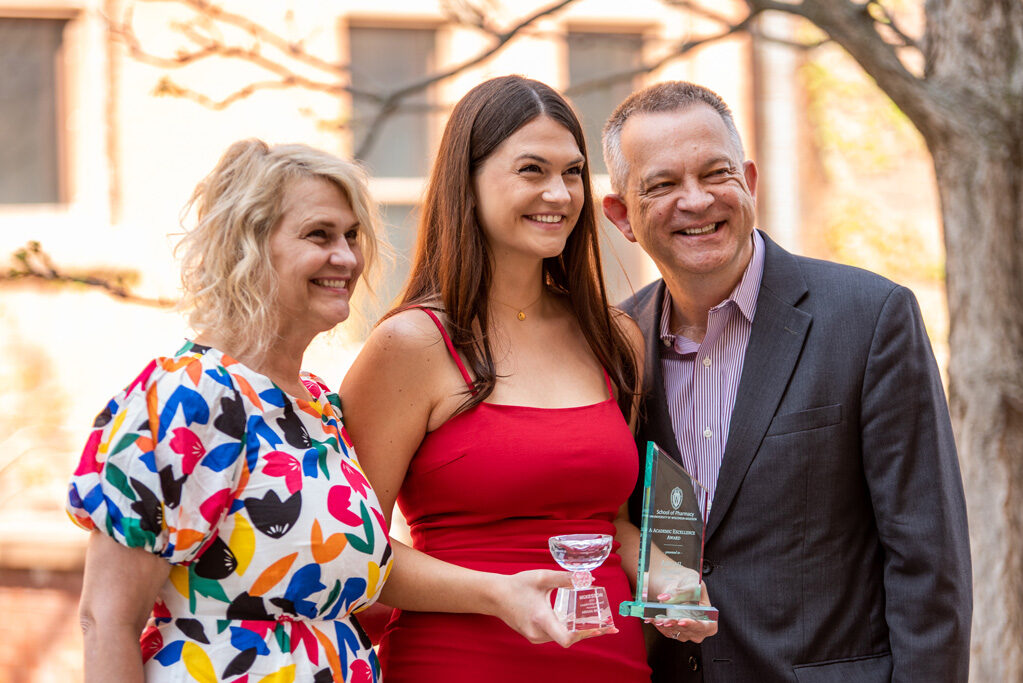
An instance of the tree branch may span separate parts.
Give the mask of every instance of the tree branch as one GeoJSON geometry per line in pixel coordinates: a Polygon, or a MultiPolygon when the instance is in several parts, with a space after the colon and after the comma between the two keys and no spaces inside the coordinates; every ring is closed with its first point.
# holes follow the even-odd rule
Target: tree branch
{"type": "MultiPolygon", "coordinates": [[[[111,26],[111,30],[128,45],[131,55],[136,59],[144,63],[165,68],[179,68],[198,61],[212,57],[241,60],[257,66],[279,77],[293,86],[300,86],[311,90],[336,94],[350,89],[339,83],[327,83],[308,78],[279,62],[267,57],[256,47],[243,47],[228,45],[207,38],[209,42],[193,52],[182,52],[172,58],[163,57],[146,52],[141,46],[129,22],[111,26]]],[[[204,39],[196,34],[182,30],[195,43],[204,39]]],[[[363,96],[373,98],[373,93],[359,93],[363,96]]],[[[147,0],[152,1],[178,1],[176,0],[147,0]]]]}
{"type": "Polygon", "coordinates": [[[177,302],[171,300],[138,296],[130,292],[119,279],[115,281],[93,274],[76,275],[62,272],[56,268],[48,254],[43,250],[39,242],[31,241],[23,248],[16,251],[12,256],[15,266],[5,274],[0,274],[0,282],[33,279],[54,284],[76,284],[99,289],[113,297],[127,302],[162,308],[170,308],[175,306],[177,302]]]}
{"type": "Polygon", "coordinates": [[[744,31],[764,41],[780,44],[800,50],[811,50],[830,42],[830,38],[806,43],[763,34],[755,25],[754,19],[759,12],[754,11],[735,24],[722,15],[711,11],[690,0],[661,0],[665,5],[690,11],[722,24],[725,28],[719,33],[680,42],[659,59],[631,69],[615,72],[608,75],[574,84],[565,89],[565,95],[576,96],[617,84],[650,72],[696,49],[738,33],[744,31]]]}
{"type": "Polygon", "coordinates": [[[191,100],[213,111],[219,111],[227,108],[236,102],[247,98],[260,91],[289,89],[301,84],[304,88],[335,94],[339,88],[326,83],[324,88],[313,88],[307,83],[300,84],[290,78],[252,82],[234,91],[223,98],[217,99],[179,84],[165,76],[157,84],[153,91],[155,96],[171,96],[191,100]]]}
{"type": "Polygon", "coordinates": [[[400,99],[388,97],[377,112],[367,128],[365,135],[353,155],[356,159],[365,159],[368,155],[380,134],[385,123],[398,109],[400,103],[400,99]]]}
{"type": "Polygon", "coordinates": [[[209,46],[190,52],[181,50],[173,57],[164,57],[150,53],[143,49],[137,35],[134,30],[133,19],[133,8],[129,6],[125,11],[124,19],[120,22],[116,22],[111,17],[106,17],[108,29],[112,34],[126,44],[132,57],[141,62],[163,68],[179,68],[187,65],[217,55],[217,49],[209,46]]]}
{"type": "Polygon", "coordinates": [[[473,57],[442,71],[383,94],[355,89],[345,82],[348,72],[348,65],[327,61],[310,54],[301,41],[290,41],[247,17],[227,11],[208,0],[138,0],[153,3],[171,3],[186,7],[214,25],[218,22],[245,32],[257,41],[254,46],[248,47],[227,44],[223,38],[202,35],[194,21],[176,27],[196,48],[191,50],[181,50],[173,58],[146,52],[134,30],[132,10],[128,8],[121,23],[107,19],[110,31],[127,45],[133,58],[156,67],[175,69],[214,57],[240,60],[257,66],[279,78],[250,83],[219,99],[178,84],[166,76],[158,82],[153,94],[183,97],[213,110],[221,110],[260,91],[297,87],[334,95],[344,92],[380,104],[355,155],[365,157],[388,119],[401,109],[402,100],[437,83],[485,61],[499,51],[518,34],[544,17],[558,12],[577,0],[561,0],[539,9],[503,31],[498,31],[490,25],[482,8],[470,1],[446,0],[445,6],[449,14],[459,21],[494,36],[494,43],[473,57]],[[263,43],[274,48],[283,56],[338,77],[336,82],[322,81],[303,75],[280,60],[268,56],[259,49],[263,43]]]}
{"type": "Polygon", "coordinates": [[[482,7],[468,0],[442,0],[441,5],[444,14],[458,24],[475,28],[480,31],[494,36],[498,35],[499,31],[488,19],[488,12],[482,7]]]}
{"type": "Polygon", "coordinates": [[[898,56],[895,46],[882,38],[877,29],[877,22],[871,14],[867,4],[860,4],[846,0],[802,0],[797,3],[780,2],[776,0],[745,0],[752,12],[778,11],[803,17],[813,23],[850,54],[925,136],[939,135],[948,128],[950,118],[944,115],[948,103],[944,102],[941,94],[926,81],[912,74],[898,56]]]}
{"type": "Polygon", "coordinates": [[[620,83],[655,70],[675,59],[679,58],[696,49],[725,38],[738,32],[746,30],[753,18],[751,14],[735,25],[727,25],[727,28],[719,33],[694,39],[689,39],[678,43],[660,58],[631,69],[615,72],[611,74],[572,85],[564,90],[565,95],[572,97],[620,83]]]}
{"type": "MultiPolygon", "coordinates": [[[[790,47],[799,50],[811,50],[829,42],[831,39],[826,39],[809,42],[803,42],[764,34],[755,24],[750,22],[751,16],[747,16],[741,23],[747,32],[751,35],[762,41],[790,47]]],[[[665,5],[677,9],[683,10],[697,16],[700,16],[715,22],[729,29],[733,28],[732,20],[727,16],[711,10],[694,0],[660,0],[665,5]]],[[[759,14],[763,10],[755,10],[751,8],[749,15],[759,14]]]]}
{"type": "MultiPolygon", "coordinates": [[[[261,90],[299,87],[314,91],[336,95],[345,92],[378,102],[381,98],[374,92],[356,90],[343,84],[340,79],[336,82],[327,82],[308,78],[278,61],[267,57],[257,47],[244,47],[228,45],[211,38],[201,36],[184,26],[178,29],[190,40],[200,46],[194,51],[180,51],[174,58],[155,55],[144,50],[133,28],[130,8],[124,22],[116,23],[108,19],[110,30],[128,46],[131,56],[141,62],[163,68],[179,68],[212,57],[240,60],[257,66],[279,77],[277,80],[256,82],[239,89],[222,99],[217,99],[180,85],[165,77],[155,87],[154,94],[184,97],[214,110],[220,110],[261,90]]],[[[149,2],[172,2],[192,5],[191,0],[145,0],[149,2]]],[[[292,52],[287,52],[289,58],[296,55],[292,52]]],[[[339,64],[337,69],[344,70],[339,64]]]]}
{"type": "Polygon", "coordinates": [[[499,51],[522,30],[544,17],[556,13],[577,0],[558,0],[560,1],[540,9],[521,20],[507,30],[497,35],[495,43],[477,54],[477,55],[443,71],[402,87],[380,98],[381,106],[355,153],[356,158],[364,158],[375,142],[384,124],[397,110],[401,100],[410,95],[424,90],[433,84],[451,77],[488,59],[499,51]]]}
{"type": "Polygon", "coordinates": [[[260,42],[271,46],[290,58],[333,75],[339,75],[347,72],[347,65],[328,61],[318,57],[307,51],[302,41],[291,41],[260,24],[242,15],[230,12],[207,0],[139,0],[151,3],[169,3],[182,5],[191,9],[199,15],[242,30],[260,42]]]}
{"type": "Polygon", "coordinates": [[[824,38],[819,40],[807,42],[798,41],[765,34],[758,28],[754,26],[748,26],[747,31],[750,35],[763,42],[775,44],[806,52],[811,51],[826,44],[833,42],[831,38],[824,38]]]}
{"type": "Polygon", "coordinates": [[[408,95],[422,90],[437,82],[444,80],[484,61],[498,52],[513,38],[522,30],[544,17],[556,13],[577,0],[562,0],[539,10],[518,22],[509,29],[497,35],[495,44],[482,51],[475,56],[452,67],[445,71],[435,74],[403,87],[383,98],[385,103],[392,99],[399,99],[408,95]]]}
{"type": "Polygon", "coordinates": [[[879,17],[872,15],[875,21],[883,25],[901,40],[902,46],[909,47],[919,50],[920,48],[916,40],[901,30],[891,12],[878,0],[868,0],[867,4],[869,8],[873,8],[872,11],[878,13],[879,17]]]}
{"type": "Polygon", "coordinates": [[[661,0],[662,4],[677,9],[684,10],[694,15],[705,18],[727,27],[732,25],[731,19],[722,14],[712,11],[699,2],[691,0],[661,0]]]}

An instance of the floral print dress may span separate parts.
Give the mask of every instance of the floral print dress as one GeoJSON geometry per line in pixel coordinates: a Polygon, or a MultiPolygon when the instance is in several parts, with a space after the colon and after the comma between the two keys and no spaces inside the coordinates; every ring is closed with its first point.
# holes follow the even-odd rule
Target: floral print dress
{"type": "Polygon", "coordinates": [[[189,342],[173,357],[157,358],[99,414],[70,485],[67,509],[77,525],[105,533],[123,545],[146,549],[172,564],[168,582],[162,587],[140,642],[147,682],[289,683],[293,681],[370,683],[379,680],[379,666],[368,639],[352,615],[374,602],[392,564],[388,535],[378,501],[363,474],[341,420],[340,401],[317,377],[303,373],[302,380],[313,398],[312,402],[288,395],[267,378],[214,349],[189,342]]]}

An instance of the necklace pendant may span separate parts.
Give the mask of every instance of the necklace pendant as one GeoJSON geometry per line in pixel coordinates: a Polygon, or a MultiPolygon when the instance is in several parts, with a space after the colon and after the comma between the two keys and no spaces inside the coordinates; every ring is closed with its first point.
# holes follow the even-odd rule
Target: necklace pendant
{"type": "Polygon", "coordinates": [[[526,319],[526,315],[524,311],[523,310],[519,310],[517,314],[517,317],[519,321],[523,321],[526,319]]]}

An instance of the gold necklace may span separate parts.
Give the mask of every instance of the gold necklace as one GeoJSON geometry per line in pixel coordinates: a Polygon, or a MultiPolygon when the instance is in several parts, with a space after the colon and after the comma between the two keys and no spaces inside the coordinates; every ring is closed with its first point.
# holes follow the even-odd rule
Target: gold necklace
{"type": "Polygon", "coordinates": [[[513,310],[517,311],[516,317],[519,321],[523,321],[527,318],[525,311],[539,302],[543,296],[545,288],[542,288],[540,293],[534,301],[527,305],[520,308],[506,303],[499,300],[494,297],[490,297],[496,302],[513,310]]]}

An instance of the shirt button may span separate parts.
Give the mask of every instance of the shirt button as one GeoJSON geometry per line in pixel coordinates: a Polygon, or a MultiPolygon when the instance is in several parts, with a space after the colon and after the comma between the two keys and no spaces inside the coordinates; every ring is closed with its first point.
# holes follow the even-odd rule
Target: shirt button
{"type": "Polygon", "coordinates": [[[693,672],[698,671],[700,667],[698,659],[694,656],[690,656],[688,659],[688,663],[689,667],[693,672]]]}
{"type": "Polygon", "coordinates": [[[703,364],[704,366],[709,368],[710,367],[712,362],[709,356],[703,359],[703,364]]]}
{"type": "Polygon", "coordinates": [[[703,434],[707,439],[711,438],[713,434],[710,428],[706,428],[703,433],[703,434]]]}

